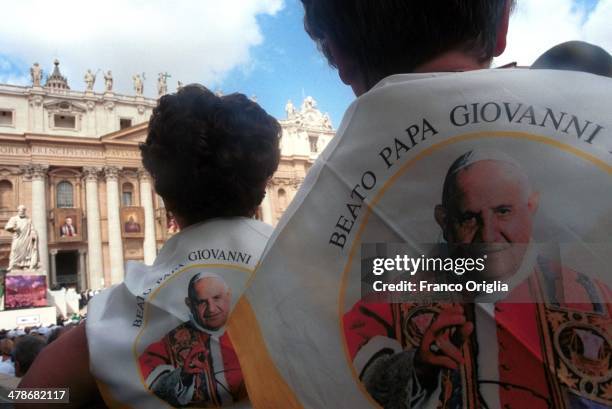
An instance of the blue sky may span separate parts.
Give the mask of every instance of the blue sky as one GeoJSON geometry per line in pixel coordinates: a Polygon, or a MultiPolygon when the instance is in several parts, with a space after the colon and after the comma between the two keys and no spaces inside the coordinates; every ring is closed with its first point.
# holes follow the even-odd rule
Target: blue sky
{"type": "MultiPolygon", "coordinates": [[[[341,83],[335,70],[329,67],[303,29],[301,3],[297,0],[184,0],[172,3],[161,0],[106,0],[103,8],[100,2],[67,0],[64,9],[49,8],[45,0],[23,0],[5,5],[5,11],[12,19],[5,19],[0,27],[0,83],[29,84],[29,67],[37,60],[49,74],[54,57],[60,58],[62,73],[67,76],[72,89],[84,89],[83,76],[86,69],[113,70],[117,92],[133,94],[131,75],[146,71],[145,94],[154,97],[157,72],[170,72],[169,89],[173,91],[178,79],[184,83],[199,82],[227,93],[236,91],[256,96],[259,103],[275,117],[284,118],[284,105],[289,98],[298,107],[305,96],[311,95],[317,100],[319,109],[330,114],[334,127],[338,126],[344,112],[354,97],[349,87],[341,83]],[[47,12],[33,14],[32,10],[42,10],[47,12]]],[[[495,63],[514,61],[526,66],[548,48],[563,41],[579,39],[596,43],[610,51],[612,47],[612,0],[518,0],[518,6],[512,18],[507,51],[495,63]]],[[[97,81],[95,91],[102,91],[102,81],[97,81]]]]}
{"type": "Polygon", "coordinates": [[[241,67],[235,69],[221,84],[221,88],[229,90],[241,90],[248,95],[256,95],[258,100],[270,113],[279,118],[285,116],[284,107],[289,98],[298,107],[306,95],[311,95],[317,100],[319,109],[330,114],[333,124],[337,126],[344,112],[354,97],[350,88],[341,83],[335,70],[328,66],[327,62],[303,29],[303,13],[300,1],[287,0],[284,9],[274,16],[265,15],[258,18],[265,39],[264,43],[253,50],[253,64],[245,69],[241,67]]]}

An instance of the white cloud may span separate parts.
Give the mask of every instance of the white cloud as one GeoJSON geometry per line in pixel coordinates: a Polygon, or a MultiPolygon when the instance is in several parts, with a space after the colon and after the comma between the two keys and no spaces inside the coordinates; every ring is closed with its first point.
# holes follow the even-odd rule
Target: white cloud
{"type": "MultiPolygon", "coordinates": [[[[5,6],[0,31],[0,49],[5,56],[30,63],[39,62],[47,74],[53,69],[52,61],[57,56],[61,63],[60,68],[72,89],[84,89],[83,75],[87,69],[113,70],[116,91],[133,94],[132,77],[135,73],[146,72],[145,94],[151,96],[156,94],[157,73],[167,71],[172,77],[168,80],[170,90],[174,90],[178,79],[184,83],[199,82],[212,86],[220,81],[234,68],[251,64],[250,48],[262,43],[263,39],[256,17],[263,14],[273,15],[283,8],[283,0],[186,0],[171,2],[160,0],[105,0],[101,2],[75,0],[58,2],[38,0],[19,0],[5,6]]],[[[103,90],[103,75],[99,75],[94,89],[103,90]]]]}
{"type": "Polygon", "coordinates": [[[583,29],[587,40],[601,46],[609,52],[612,52],[612,0],[601,0],[585,25],[583,29]]]}
{"type": "Polygon", "coordinates": [[[512,61],[516,61],[521,65],[530,65],[540,55],[553,46],[566,41],[575,40],[586,41],[601,46],[609,52],[612,50],[612,0],[600,0],[595,9],[589,14],[585,8],[575,1],[571,0],[518,0],[516,8],[511,18],[507,50],[494,62],[498,65],[512,61]]]}

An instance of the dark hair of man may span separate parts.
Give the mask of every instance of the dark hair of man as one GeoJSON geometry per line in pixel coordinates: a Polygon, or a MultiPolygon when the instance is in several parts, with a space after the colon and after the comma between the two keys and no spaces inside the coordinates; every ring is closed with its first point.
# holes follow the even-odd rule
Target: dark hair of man
{"type": "Polygon", "coordinates": [[[612,56],[601,47],[581,41],[570,41],[555,46],[548,50],[537,59],[530,68],[580,71],[603,76],[612,77],[612,56]]]}
{"type": "Polygon", "coordinates": [[[22,377],[26,373],[37,356],[46,345],[45,341],[33,335],[26,335],[17,343],[16,343],[14,355],[15,355],[16,369],[18,369],[19,374],[15,375],[22,377]]]}
{"type": "Polygon", "coordinates": [[[388,75],[411,72],[420,65],[449,50],[461,49],[472,53],[483,62],[493,57],[497,40],[497,30],[504,15],[506,0],[442,0],[420,1],[396,0],[301,0],[305,10],[304,24],[306,30],[327,58],[331,65],[336,66],[327,46],[328,38],[350,59],[356,63],[367,86],[371,87],[388,75]]]}
{"type": "Polygon", "coordinates": [[[266,184],[277,168],[280,156],[279,148],[280,124],[257,104],[240,93],[219,97],[201,85],[193,84],[182,88],[176,93],[161,97],[150,119],[147,140],[140,146],[144,166],[153,178],[156,191],[167,203],[172,205],[172,211],[190,223],[194,223],[215,217],[252,216],[264,197],[266,184]]]}

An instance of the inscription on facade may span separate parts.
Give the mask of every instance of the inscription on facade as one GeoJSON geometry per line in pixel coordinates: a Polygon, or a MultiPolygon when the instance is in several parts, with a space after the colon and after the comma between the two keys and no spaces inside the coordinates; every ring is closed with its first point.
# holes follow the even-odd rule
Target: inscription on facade
{"type": "Polygon", "coordinates": [[[139,149],[109,149],[105,151],[101,149],[92,149],[73,147],[51,146],[28,146],[4,144],[0,144],[0,155],[15,156],[32,155],[30,154],[46,156],[80,157],[101,158],[105,156],[124,158],[140,159],[141,157],[139,149]]]}
{"type": "Polygon", "coordinates": [[[132,150],[124,149],[126,150],[114,149],[107,149],[106,151],[106,155],[108,156],[124,158],[130,158],[139,159],[141,158],[140,151],[138,150],[132,150]]]}
{"type": "Polygon", "coordinates": [[[51,156],[74,157],[90,157],[99,158],[104,157],[104,152],[101,150],[97,150],[84,148],[72,147],[39,146],[32,146],[32,154],[36,155],[51,156]]]}
{"type": "Polygon", "coordinates": [[[9,155],[21,156],[22,155],[29,155],[30,153],[30,147],[26,146],[14,145],[0,144],[0,154],[9,155]]]}

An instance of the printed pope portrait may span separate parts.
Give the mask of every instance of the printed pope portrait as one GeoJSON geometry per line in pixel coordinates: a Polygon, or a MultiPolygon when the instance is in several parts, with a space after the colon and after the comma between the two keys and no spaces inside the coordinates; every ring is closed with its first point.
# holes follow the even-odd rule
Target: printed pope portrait
{"type": "Polygon", "coordinates": [[[436,246],[443,257],[462,258],[486,257],[486,269],[472,279],[483,280],[502,280],[511,284],[511,291],[488,304],[460,301],[450,304],[421,304],[407,300],[397,303],[369,303],[359,298],[354,290],[346,301],[343,321],[349,361],[369,395],[384,408],[433,407],[458,407],[600,408],[612,406],[612,293],[604,280],[607,274],[594,274],[599,247],[590,242],[604,242],[609,221],[596,218],[609,213],[612,205],[611,195],[601,196],[585,209],[577,199],[590,189],[592,195],[612,187],[609,177],[585,161],[535,144],[526,153],[524,146],[508,140],[506,149],[467,148],[443,155],[446,162],[431,160],[404,177],[423,182],[420,189],[398,184],[396,194],[380,201],[381,212],[391,220],[405,220],[405,224],[387,233],[373,215],[362,242],[406,242],[415,248],[414,258],[420,255],[419,243],[436,246]],[[439,189],[428,189],[426,185],[435,183],[431,174],[437,175],[439,189]],[[401,218],[402,209],[423,217],[401,218]],[[577,248],[592,256],[586,263],[577,248]],[[554,163],[564,163],[563,169],[555,170],[554,163]],[[572,173],[573,164],[582,171],[572,173]]]}
{"type": "Polygon", "coordinates": [[[121,220],[122,236],[128,238],[137,238],[144,237],[144,208],[135,206],[131,206],[129,207],[121,207],[121,220]]]}
{"type": "Polygon", "coordinates": [[[82,225],[81,227],[82,220],[81,209],[71,208],[59,208],[55,209],[54,220],[55,220],[56,232],[55,236],[59,242],[76,241],[82,240],[82,225]]]}
{"type": "Polygon", "coordinates": [[[218,407],[236,402],[246,397],[246,392],[239,363],[225,328],[231,307],[232,298],[231,289],[220,276],[212,273],[200,272],[191,278],[186,289],[185,305],[189,312],[189,321],[183,323],[173,329],[156,342],[149,344],[139,358],[139,365],[147,386],[151,392],[171,405],[177,407],[218,407]]]}

